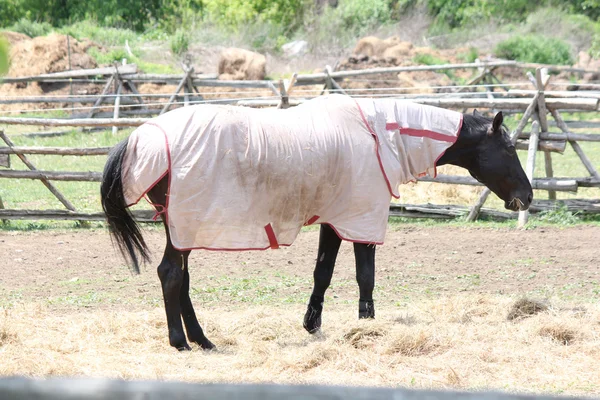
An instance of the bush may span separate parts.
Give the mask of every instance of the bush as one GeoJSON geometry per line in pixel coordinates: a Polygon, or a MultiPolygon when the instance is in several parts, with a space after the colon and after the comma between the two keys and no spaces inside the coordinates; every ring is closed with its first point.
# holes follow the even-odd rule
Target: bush
{"type": "Polygon", "coordinates": [[[107,52],[103,52],[96,47],[92,47],[88,50],[88,54],[95,59],[98,64],[113,64],[114,62],[121,63],[123,59],[127,59],[129,63],[135,63],[137,58],[136,56],[130,56],[125,49],[121,48],[113,49],[107,52]]]}
{"type": "Polygon", "coordinates": [[[388,0],[372,0],[368,1],[360,0],[340,0],[334,15],[341,20],[344,27],[349,30],[360,34],[376,26],[388,23],[392,12],[388,0]]]}
{"type": "Polygon", "coordinates": [[[180,55],[188,51],[189,47],[190,39],[187,31],[179,29],[181,30],[177,30],[170,40],[170,47],[172,52],[176,55],[180,55]]]}
{"type": "Polygon", "coordinates": [[[40,36],[44,36],[52,31],[52,27],[49,23],[45,22],[33,22],[25,18],[21,18],[21,19],[11,26],[8,30],[25,34],[32,38],[40,36]]]}
{"type": "Polygon", "coordinates": [[[561,65],[572,65],[574,61],[568,44],[559,39],[536,35],[526,35],[524,36],[515,36],[499,43],[495,49],[495,53],[497,57],[525,62],[561,65]]]}
{"type": "Polygon", "coordinates": [[[310,6],[311,0],[205,0],[203,10],[205,17],[208,21],[212,21],[221,26],[238,31],[249,23],[260,22],[266,22],[286,28],[291,33],[301,26],[306,9],[310,6]]]}
{"type": "Polygon", "coordinates": [[[132,30],[121,28],[101,27],[94,21],[89,21],[79,22],[64,27],[59,30],[62,33],[67,34],[79,40],[88,39],[106,46],[124,45],[126,41],[133,42],[137,40],[137,34],[132,30]]]}
{"type": "Polygon", "coordinates": [[[420,54],[416,54],[413,58],[413,62],[417,64],[424,65],[438,65],[444,64],[448,63],[444,60],[440,58],[430,54],[424,53],[418,53],[420,54]]]}
{"type": "Polygon", "coordinates": [[[522,22],[529,13],[545,3],[545,1],[539,2],[525,0],[428,0],[427,5],[430,15],[435,16],[435,24],[447,26],[451,29],[467,25],[472,25],[493,19],[503,22],[522,22]]]}

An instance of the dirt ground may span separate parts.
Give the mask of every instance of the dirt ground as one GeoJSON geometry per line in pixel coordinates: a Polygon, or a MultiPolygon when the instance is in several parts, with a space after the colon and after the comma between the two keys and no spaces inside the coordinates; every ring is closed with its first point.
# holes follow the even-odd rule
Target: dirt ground
{"type": "MultiPolygon", "coordinates": [[[[389,228],[385,245],[379,247],[376,256],[376,283],[375,301],[382,306],[396,306],[418,296],[432,296],[462,292],[486,294],[531,295],[544,298],[555,296],[570,299],[600,299],[600,254],[596,248],[600,232],[600,227],[586,226],[561,229],[548,227],[523,230],[476,228],[399,226],[389,228]]],[[[153,265],[144,265],[141,275],[133,275],[113,248],[107,232],[102,229],[61,233],[0,233],[0,294],[0,306],[15,299],[47,302],[57,308],[71,308],[70,299],[77,305],[89,300],[96,307],[144,307],[150,302],[157,305],[161,302],[159,282],[155,272],[164,244],[164,234],[159,228],[148,228],[146,235],[153,257],[153,265]]],[[[310,294],[319,231],[313,230],[302,232],[292,247],[275,251],[249,252],[221,252],[199,251],[192,252],[190,263],[191,283],[196,300],[224,307],[235,307],[249,302],[270,304],[285,302],[304,304],[310,294]]],[[[352,246],[345,242],[341,248],[331,288],[327,293],[331,302],[354,304],[357,300],[357,286],[354,280],[354,264],[352,246]]]]}
{"type": "Polygon", "coordinates": [[[376,320],[357,320],[358,289],[354,279],[352,245],[343,244],[323,315],[323,329],[314,336],[304,332],[301,321],[310,292],[318,233],[315,229],[302,232],[292,247],[274,251],[252,252],[193,252],[191,263],[191,293],[201,325],[218,349],[207,353],[194,346],[191,352],[179,353],[168,345],[166,321],[155,266],[165,240],[159,228],[147,228],[146,236],[154,255],[153,264],[145,267],[141,275],[132,275],[113,249],[105,229],[56,232],[1,232],[0,242],[0,375],[101,377],[143,380],[170,380],[196,382],[256,382],[449,389],[596,395],[600,394],[600,370],[593,368],[600,356],[600,294],[597,241],[600,227],[539,228],[524,230],[391,224],[386,242],[377,252],[376,320]],[[507,317],[524,295],[545,305],[537,314],[512,320],[507,317]]]}

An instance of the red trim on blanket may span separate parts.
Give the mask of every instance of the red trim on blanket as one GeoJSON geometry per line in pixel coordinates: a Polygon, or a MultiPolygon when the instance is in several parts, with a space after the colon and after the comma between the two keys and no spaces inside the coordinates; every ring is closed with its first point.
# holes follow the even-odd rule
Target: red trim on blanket
{"type": "Polygon", "coordinates": [[[271,250],[272,249],[278,249],[279,247],[279,243],[278,245],[277,239],[273,230],[271,223],[267,224],[264,228],[265,229],[270,245],[271,250]]]}
{"type": "Polygon", "coordinates": [[[304,226],[308,226],[313,224],[321,217],[317,215],[315,215],[312,217],[304,223],[304,226]]]}
{"type": "Polygon", "coordinates": [[[447,135],[432,131],[428,130],[424,130],[411,128],[400,127],[396,121],[391,123],[386,123],[386,130],[398,130],[401,135],[404,135],[416,137],[426,137],[435,140],[453,143],[457,140],[455,136],[447,135]]]}
{"type": "Polygon", "coordinates": [[[377,157],[379,164],[381,170],[387,185],[389,191],[392,197],[399,199],[401,197],[395,195],[382,163],[381,157],[379,151],[380,146],[378,138],[376,134],[367,121],[361,108],[355,98],[354,100],[356,105],[359,111],[361,117],[366,127],[373,137],[375,141],[375,147],[377,157]]]}
{"type": "MultiPolygon", "coordinates": [[[[221,248],[201,247],[181,248],[173,245],[174,249],[181,251],[203,250],[212,251],[226,251],[230,252],[241,251],[262,251],[271,249],[271,246],[264,247],[260,248],[221,248]]],[[[278,244],[279,247],[287,247],[291,246],[291,244],[278,244]]]]}

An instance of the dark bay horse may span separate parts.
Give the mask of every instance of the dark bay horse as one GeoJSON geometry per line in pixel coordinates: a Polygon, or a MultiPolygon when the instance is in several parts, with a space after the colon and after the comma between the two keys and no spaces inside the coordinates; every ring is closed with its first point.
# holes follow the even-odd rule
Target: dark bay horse
{"type": "MultiPolygon", "coordinates": [[[[501,112],[491,119],[476,113],[461,115],[457,135],[435,161],[437,165],[451,164],[466,168],[473,177],[486,186],[505,202],[505,208],[512,210],[526,210],[532,202],[532,188],[521,166],[514,147],[511,143],[503,125],[503,117],[501,112]]],[[[155,206],[165,225],[167,241],[162,260],[158,267],[158,274],[161,282],[168,325],[170,345],[180,350],[190,349],[187,340],[194,342],[205,350],[215,347],[206,337],[196,317],[189,294],[190,281],[188,263],[188,256],[193,248],[181,248],[173,244],[174,233],[169,227],[168,212],[170,197],[174,195],[171,187],[172,173],[170,169],[164,173],[144,192],[155,206]]],[[[139,258],[148,261],[148,249],[139,228],[128,209],[131,204],[124,194],[127,190],[123,176],[129,167],[127,154],[128,146],[132,148],[131,137],[116,145],[110,154],[104,172],[101,187],[101,199],[111,233],[124,256],[129,257],[136,271],[139,271],[139,258]]],[[[318,251],[314,275],[314,286],[304,318],[304,327],[311,334],[320,328],[325,293],[330,284],[340,244],[345,237],[331,223],[318,221],[321,225],[318,251]]],[[[373,292],[375,280],[375,262],[376,240],[371,243],[358,240],[353,243],[356,262],[356,276],[360,293],[358,318],[375,318],[373,292]]],[[[198,105],[197,112],[215,112],[209,123],[213,124],[218,116],[231,110],[223,108],[216,109],[198,105]]],[[[288,110],[279,110],[290,124],[316,124],[313,122],[293,119],[294,114],[288,110]]],[[[399,129],[399,133],[415,136],[419,133],[409,129],[403,132],[399,129]]],[[[253,111],[254,115],[280,115],[259,111],[253,111]]],[[[390,193],[383,198],[383,204],[389,204],[390,193]]],[[[384,181],[378,172],[371,179],[384,181]]],[[[336,153],[334,162],[339,161],[340,154],[336,153]]],[[[363,116],[368,129],[375,135],[366,120],[363,116]]],[[[347,202],[347,198],[340,198],[338,202],[347,202]]],[[[309,223],[314,223],[317,219],[311,218],[309,223]]],[[[397,139],[390,135],[392,141],[397,139]]],[[[269,240],[273,239],[272,231],[269,240]]]]}

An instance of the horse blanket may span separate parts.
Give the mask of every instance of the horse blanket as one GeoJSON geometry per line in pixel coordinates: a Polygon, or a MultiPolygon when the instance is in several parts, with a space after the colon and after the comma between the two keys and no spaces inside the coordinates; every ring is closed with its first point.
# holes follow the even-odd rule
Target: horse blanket
{"type": "Polygon", "coordinates": [[[135,204],[168,172],[169,184],[165,214],[173,245],[178,249],[245,250],[275,248],[292,244],[303,225],[329,224],[343,240],[380,245],[384,241],[391,197],[399,197],[398,186],[426,174],[435,174],[435,163],[457,139],[462,123],[462,114],[455,112],[395,99],[355,99],[340,95],[321,96],[286,110],[245,108],[232,106],[200,105],[181,108],[162,115],[136,129],[129,138],[122,175],[125,198],[129,206],[135,204]]]}

